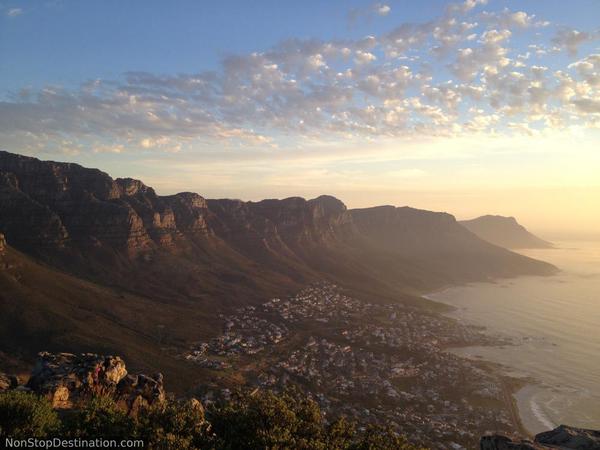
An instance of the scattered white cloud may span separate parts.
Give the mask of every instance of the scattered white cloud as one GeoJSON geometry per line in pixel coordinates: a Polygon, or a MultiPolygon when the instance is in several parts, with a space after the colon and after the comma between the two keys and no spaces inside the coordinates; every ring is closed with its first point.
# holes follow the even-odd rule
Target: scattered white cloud
{"type": "MultiPolygon", "coordinates": [[[[484,0],[469,0],[449,7],[441,16],[425,23],[401,23],[389,32],[356,39],[331,41],[288,39],[264,51],[226,56],[217,71],[171,75],[131,72],[116,80],[90,80],[74,90],[51,85],[39,90],[25,89],[0,102],[0,143],[7,146],[19,142],[33,150],[51,147],[84,152],[86,145],[98,152],[134,151],[177,152],[190,146],[246,148],[301,147],[330,142],[366,142],[410,136],[459,136],[467,134],[533,133],[544,128],[600,127],[600,56],[596,53],[573,58],[582,45],[596,38],[597,33],[558,28],[552,40],[525,34],[545,22],[523,11],[481,12],[484,0]],[[552,57],[552,47],[567,50],[567,62],[558,67],[552,57]],[[525,41],[515,46],[516,36],[525,41]]],[[[371,6],[380,10],[387,5],[380,3],[371,6]]]]}

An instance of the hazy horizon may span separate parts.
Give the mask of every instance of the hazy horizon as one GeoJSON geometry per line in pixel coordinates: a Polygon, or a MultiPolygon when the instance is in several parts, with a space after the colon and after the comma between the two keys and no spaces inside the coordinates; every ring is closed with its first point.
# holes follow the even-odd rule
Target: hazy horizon
{"type": "Polygon", "coordinates": [[[399,2],[304,2],[301,6],[267,1],[261,9],[236,1],[219,4],[184,2],[174,6],[152,1],[143,9],[114,2],[101,3],[5,1],[0,8],[0,54],[4,63],[0,72],[0,148],[17,153],[100,168],[112,176],[139,178],[162,194],[191,190],[209,198],[227,197],[248,200],[332,194],[352,208],[388,204],[448,212],[463,220],[491,213],[516,217],[523,225],[549,239],[555,236],[598,236],[600,227],[600,58],[599,2],[579,0],[566,10],[561,2],[470,0],[455,2],[432,0],[421,5],[399,2]]]}

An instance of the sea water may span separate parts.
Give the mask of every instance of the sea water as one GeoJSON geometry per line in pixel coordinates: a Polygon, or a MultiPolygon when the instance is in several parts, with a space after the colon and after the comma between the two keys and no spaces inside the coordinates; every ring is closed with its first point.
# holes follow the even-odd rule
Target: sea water
{"type": "Polygon", "coordinates": [[[469,358],[481,358],[503,364],[508,373],[536,380],[515,394],[523,425],[532,434],[563,424],[580,427],[600,429],[600,242],[559,242],[554,249],[520,251],[521,253],[556,265],[562,272],[552,277],[523,277],[491,283],[479,283],[448,289],[427,297],[457,307],[450,315],[462,322],[485,326],[489,333],[509,337],[517,344],[498,347],[467,347],[454,351],[469,358]]]}

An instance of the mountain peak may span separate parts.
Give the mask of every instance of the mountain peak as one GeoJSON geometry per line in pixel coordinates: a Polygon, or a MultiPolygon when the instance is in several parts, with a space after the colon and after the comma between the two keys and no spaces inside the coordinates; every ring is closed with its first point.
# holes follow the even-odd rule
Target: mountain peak
{"type": "Polygon", "coordinates": [[[322,208],[324,212],[329,213],[341,213],[347,210],[346,205],[341,201],[335,197],[330,195],[321,195],[317,197],[308,201],[309,204],[317,205],[322,208]]]}

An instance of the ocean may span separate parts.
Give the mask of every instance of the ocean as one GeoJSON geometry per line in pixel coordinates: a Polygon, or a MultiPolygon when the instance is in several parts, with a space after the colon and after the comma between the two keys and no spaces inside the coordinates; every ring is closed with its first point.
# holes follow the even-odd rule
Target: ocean
{"type": "Polygon", "coordinates": [[[533,434],[564,424],[579,427],[600,429],[600,242],[558,242],[555,249],[519,251],[528,256],[549,262],[561,269],[559,274],[549,277],[522,277],[489,283],[477,283],[445,290],[426,297],[457,307],[450,315],[463,323],[485,326],[490,334],[511,337],[518,344],[498,347],[471,347],[452,350],[458,354],[471,358],[479,358],[503,364],[507,373],[536,380],[516,393],[517,404],[524,427],[533,434]]]}

